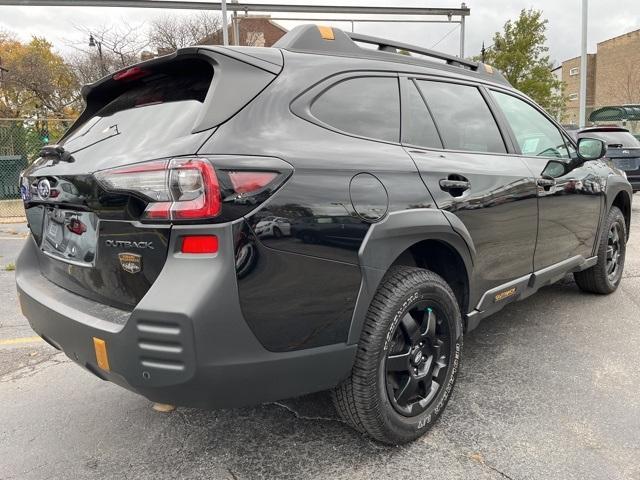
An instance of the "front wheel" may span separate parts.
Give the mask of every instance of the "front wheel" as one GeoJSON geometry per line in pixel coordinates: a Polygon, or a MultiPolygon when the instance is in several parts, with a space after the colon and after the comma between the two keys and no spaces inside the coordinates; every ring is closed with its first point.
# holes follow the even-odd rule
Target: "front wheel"
{"type": "Polygon", "coordinates": [[[609,294],[616,290],[621,281],[625,262],[627,233],[625,219],[619,208],[614,206],[609,212],[603,226],[599,241],[597,254],[598,260],[595,266],[581,272],[574,273],[575,281],[581,290],[592,293],[609,294]]]}
{"type": "Polygon", "coordinates": [[[401,444],[416,439],[426,432],[442,412],[449,398],[459,369],[462,346],[462,319],[456,298],[447,283],[439,276],[427,270],[408,267],[393,267],[383,280],[372,302],[363,328],[354,366],[350,377],[335,389],[332,396],[337,411],[348,424],[382,442],[390,444],[401,444]]]}

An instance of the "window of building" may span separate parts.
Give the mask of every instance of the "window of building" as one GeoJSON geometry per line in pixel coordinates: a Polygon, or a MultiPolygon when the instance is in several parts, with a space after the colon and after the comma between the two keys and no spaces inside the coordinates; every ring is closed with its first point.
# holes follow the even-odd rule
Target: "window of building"
{"type": "Polygon", "coordinates": [[[574,76],[579,75],[579,68],[577,67],[573,67],[575,68],[571,68],[569,72],[570,76],[574,76]]]}
{"type": "Polygon", "coordinates": [[[396,78],[388,77],[358,77],[345,80],[332,86],[313,102],[311,109],[312,115],[326,124],[344,132],[366,137],[395,142],[399,142],[400,122],[400,106],[398,82],[396,78]]]}
{"type": "Polygon", "coordinates": [[[569,153],[559,129],[539,111],[529,104],[511,95],[503,93],[492,91],[493,96],[503,112],[515,135],[522,154],[528,156],[536,156],[556,158],[569,158],[569,153]]]}
{"type": "Polygon", "coordinates": [[[430,113],[415,84],[411,80],[407,84],[407,93],[406,98],[407,104],[402,107],[407,112],[403,119],[402,132],[402,139],[403,143],[430,148],[442,149],[442,143],[430,113]]]}
{"type": "Polygon", "coordinates": [[[578,94],[576,93],[570,93],[568,97],[569,100],[572,101],[578,100],[578,94]]]}
{"type": "Polygon", "coordinates": [[[432,113],[446,149],[468,151],[506,153],[506,148],[498,127],[489,108],[479,90],[473,86],[432,81],[418,80],[418,85],[432,113]]]}

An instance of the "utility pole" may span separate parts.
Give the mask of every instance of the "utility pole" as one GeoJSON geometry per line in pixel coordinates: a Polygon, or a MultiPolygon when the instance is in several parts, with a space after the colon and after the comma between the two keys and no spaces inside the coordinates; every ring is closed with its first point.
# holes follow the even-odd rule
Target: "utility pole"
{"type": "MultiPolygon", "coordinates": [[[[460,58],[464,58],[465,52],[465,16],[461,15],[460,20],[460,58]]],[[[461,9],[465,9],[467,8],[465,3],[461,3],[461,9]]]]}
{"type": "Polygon", "coordinates": [[[227,15],[226,0],[221,0],[222,27],[223,33],[223,43],[224,47],[229,45],[228,32],[228,20],[227,15]]]}
{"type": "Polygon", "coordinates": [[[588,12],[588,0],[582,0],[582,15],[581,38],[581,50],[580,73],[579,111],[579,127],[582,128],[586,126],[587,77],[587,34],[588,12]]]}

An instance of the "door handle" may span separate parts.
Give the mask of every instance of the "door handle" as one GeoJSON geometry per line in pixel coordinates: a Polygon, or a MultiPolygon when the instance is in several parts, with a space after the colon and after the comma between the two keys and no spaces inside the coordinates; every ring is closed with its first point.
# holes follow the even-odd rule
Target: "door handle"
{"type": "Polygon", "coordinates": [[[537,185],[542,187],[546,190],[548,190],[552,187],[556,185],[556,180],[552,178],[542,177],[537,179],[537,185]]]}
{"type": "Polygon", "coordinates": [[[440,179],[439,183],[441,190],[448,192],[453,196],[462,196],[463,192],[471,188],[471,183],[467,180],[460,180],[444,179],[440,179]]]}

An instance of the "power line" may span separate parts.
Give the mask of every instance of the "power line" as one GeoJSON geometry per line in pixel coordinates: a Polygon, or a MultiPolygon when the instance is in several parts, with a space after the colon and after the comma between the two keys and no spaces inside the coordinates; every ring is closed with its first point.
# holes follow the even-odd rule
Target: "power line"
{"type": "Polygon", "coordinates": [[[438,44],[439,44],[445,39],[459,27],[456,25],[439,40],[434,44],[432,45],[431,49],[435,48],[438,44]]]}

